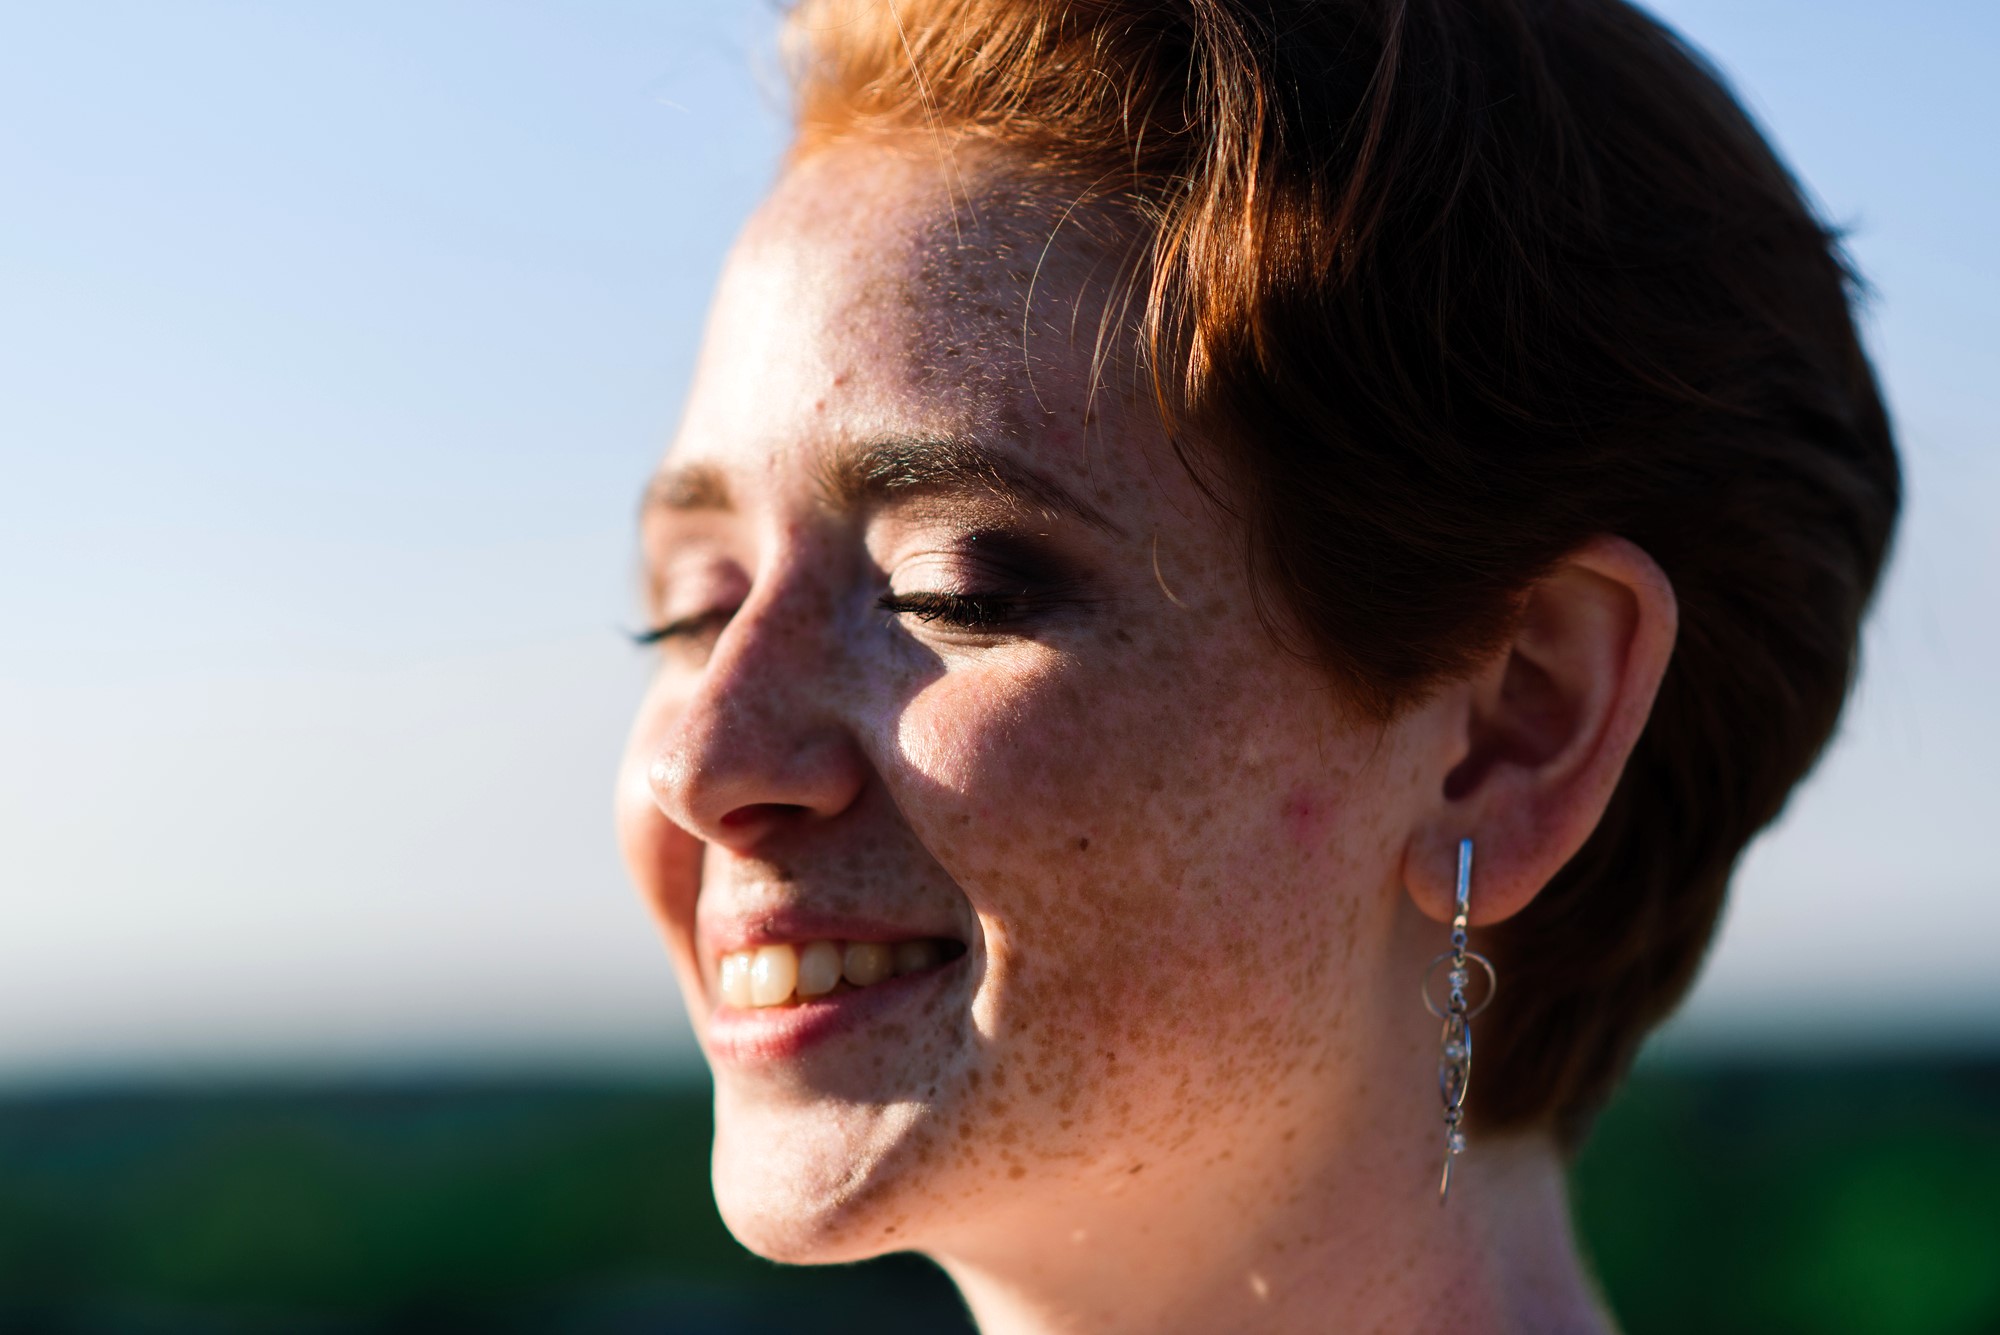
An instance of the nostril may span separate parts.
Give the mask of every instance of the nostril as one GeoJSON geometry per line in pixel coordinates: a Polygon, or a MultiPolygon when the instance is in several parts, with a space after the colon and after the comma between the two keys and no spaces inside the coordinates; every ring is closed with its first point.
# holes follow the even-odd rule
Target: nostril
{"type": "Polygon", "coordinates": [[[721,827],[728,830],[740,830],[790,814],[808,810],[804,806],[796,804],[772,803],[753,803],[738,807],[724,814],[720,820],[721,827]]]}

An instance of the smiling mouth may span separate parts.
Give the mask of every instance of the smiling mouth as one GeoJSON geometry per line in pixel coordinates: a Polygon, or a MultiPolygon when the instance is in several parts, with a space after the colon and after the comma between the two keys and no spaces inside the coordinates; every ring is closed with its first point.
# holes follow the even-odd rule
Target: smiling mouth
{"type": "Polygon", "coordinates": [[[748,1010],[792,1006],[871,987],[892,979],[937,969],[965,954],[963,943],[945,938],[918,938],[894,942],[821,940],[795,943],[771,943],[722,955],[719,964],[719,989],[722,1001],[733,1009],[748,1010]]]}

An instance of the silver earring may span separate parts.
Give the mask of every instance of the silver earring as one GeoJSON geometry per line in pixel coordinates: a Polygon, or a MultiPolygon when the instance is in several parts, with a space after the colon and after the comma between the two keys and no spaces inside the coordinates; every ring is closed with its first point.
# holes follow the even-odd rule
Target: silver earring
{"type": "Polygon", "coordinates": [[[1497,989],[1497,974],[1488,958],[1466,947],[1473,840],[1466,838],[1459,841],[1455,909],[1450,938],[1451,946],[1432,960],[1423,978],[1422,997],[1428,1011],[1443,1021],[1438,1077],[1446,1135],[1443,1167],[1439,1185],[1439,1204],[1447,1199],[1453,1159],[1464,1152],[1468,1144],[1461,1124],[1472,1063],[1472,1037],[1470,1021],[1489,1006],[1497,989]],[[1476,1006],[1468,1006],[1466,991],[1471,982],[1470,964],[1477,964],[1485,976],[1485,992],[1476,1006]],[[1443,1006],[1432,998],[1432,985],[1440,965],[1450,964],[1445,976],[1449,991],[1443,1006]]]}

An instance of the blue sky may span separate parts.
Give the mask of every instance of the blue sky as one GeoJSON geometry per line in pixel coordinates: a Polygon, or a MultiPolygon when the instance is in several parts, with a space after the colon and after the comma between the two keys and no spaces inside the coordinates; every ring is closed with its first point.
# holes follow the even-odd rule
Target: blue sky
{"type": "MultiPolygon", "coordinates": [[[[610,772],[645,664],[616,631],[631,622],[632,512],[638,487],[674,424],[712,281],[732,232],[770,178],[783,132],[766,3],[139,3],[0,6],[0,1015],[0,1079],[95,1071],[512,1061],[662,1064],[689,1052],[664,962],[618,868],[608,818],[610,772]]],[[[1717,958],[1676,1034],[1685,1043],[1835,1042],[1961,1034],[2000,1015],[2000,875],[1991,852],[2000,716],[1992,688],[2000,652],[2000,467],[1990,440],[2000,421],[2000,264],[1995,263],[2000,6],[1679,0],[1660,8],[1726,69],[1834,218],[1878,291],[1867,325],[1907,449],[1912,501],[1856,704],[1836,751],[1746,867],[1717,958]]]]}

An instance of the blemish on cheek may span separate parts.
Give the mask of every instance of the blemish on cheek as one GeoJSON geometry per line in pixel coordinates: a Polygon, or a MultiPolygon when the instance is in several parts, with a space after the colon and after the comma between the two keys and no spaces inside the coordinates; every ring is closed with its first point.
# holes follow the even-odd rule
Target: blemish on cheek
{"type": "Polygon", "coordinates": [[[1334,804],[1328,796],[1309,787],[1302,786],[1292,790],[1282,804],[1280,819],[1286,836],[1294,847],[1307,848],[1320,844],[1327,834],[1334,812],[1334,804]]]}

